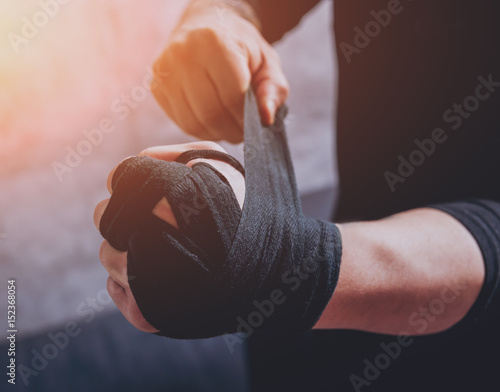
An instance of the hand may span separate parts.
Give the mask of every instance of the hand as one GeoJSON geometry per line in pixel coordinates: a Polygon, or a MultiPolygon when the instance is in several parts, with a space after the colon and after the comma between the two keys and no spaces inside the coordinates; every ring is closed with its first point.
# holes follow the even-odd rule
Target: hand
{"type": "MultiPolygon", "coordinates": [[[[103,241],[99,256],[103,265],[109,273],[107,284],[107,290],[118,308],[129,322],[141,331],[153,333],[158,332],[143,316],[130,289],[127,272],[127,253],[114,249],[107,241],[103,241]]],[[[178,145],[154,147],[145,150],[138,155],[146,155],[158,159],[169,161],[175,161],[179,155],[186,151],[195,149],[204,150],[217,150],[225,152],[225,150],[217,144],[212,142],[196,142],[178,145]]],[[[243,207],[245,191],[245,181],[240,172],[225,162],[211,159],[197,159],[187,163],[189,167],[198,162],[207,162],[215,168],[226,177],[232,187],[241,208],[243,207]]],[[[157,217],[178,228],[173,212],[167,200],[163,198],[152,211],[157,217]]],[[[107,199],[100,202],[96,207],[94,213],[94,223],[98,229],[103,214],[109,201],[107,199]]],[[[107,185],[108,190],[111,194],[111,181],[116,168],[108,175],[107,185]]]]}
{"type": "Polygon", "coordinates": [[[256,95],[263,125],[268,126],[273,123],[277,108],[286,101],[289,91],[289,85],[283,72],[278,54],[262,36],[257,27],[244,18],[234,9],[224,3],[205,0],[195,0],[188,8],[180,24],[174,31],[166,48],[155,64],[155,80],[151,87],[153,94],[168,116],[187,133],[205,140],[224,140],[234,143],[243,142],[243,113],[245,92],[252,86],[256,95]]]}

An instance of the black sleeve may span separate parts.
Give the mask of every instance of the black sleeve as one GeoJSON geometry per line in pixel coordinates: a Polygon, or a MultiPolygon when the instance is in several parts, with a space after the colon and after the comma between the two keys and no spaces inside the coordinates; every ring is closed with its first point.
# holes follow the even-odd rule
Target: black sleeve
{"type": "Polygon", "coordinates": [[[304,15],[320,2],[320,0],[245,0],[254,7],[261,22],[263,35],[268,41],[272,43],[281,39],[284,34],[296,26],[304,15]]]}
{"type": "Polygon", "coordinates": [[[451,215],[465,226],[473,236],[480,247],[485,265],[485,278],[483,286],[474,304],[466,316],[460,323],[465,327],[469,327],[492,318],[499,318],[500,314],[500,278],[499,274],[500,252],[500,202],[488,200],[476,199],[468,199],[468,200],[432,205],[430,207],[438,209],[451,215]]]}

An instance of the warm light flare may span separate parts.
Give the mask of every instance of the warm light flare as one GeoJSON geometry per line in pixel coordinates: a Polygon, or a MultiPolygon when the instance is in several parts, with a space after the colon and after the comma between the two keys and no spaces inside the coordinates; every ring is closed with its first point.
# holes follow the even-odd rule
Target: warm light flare
{"type": "Polygon", "coordinates": [[[19,29],[20,22],[23,12],[26,8],[26,3],[33,3],[30,1],[19,1],[21,2],[9,0],[0,2],[0,38],[1,36],[0,45],[0,78],[4,78],[5,74],[4,69],[7,64],[13,65],[13,58],[15,54],[9,39],[9,35],[19,29]]]}
{"type": "MultiPolygon", "coordinates": [[[[0,5],[0,161],[7,162],[0,169],[0,176],[14,172],[37,162],[49,165],[54,160],[64,160],[67,146],[76,146],[84,136],[84,131],[93,129],[101,124],[102,118],[113,118],[119,138],[119,128],[128,126],[128,122],[120,118],[122,106],[120,102],[134,87],[141,85],[175,21],[180,15],[186,1],[145,0],[141,2],[110,0],[103,2],[83,0],[1,0],[0,5]]],[[[145,93],[147,100],[138,105],[127,118],[140,115],[144,110],[154,110],[160,112],[150,94],[145,93]]]]}

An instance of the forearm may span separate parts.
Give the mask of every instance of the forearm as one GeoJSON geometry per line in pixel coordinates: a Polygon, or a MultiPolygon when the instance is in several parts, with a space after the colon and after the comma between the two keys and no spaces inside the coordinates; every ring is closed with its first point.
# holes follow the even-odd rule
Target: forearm
{"type": "Polygon", "coordinates": [[[225,23],[233,15],[242,17],[257,27],[266,39],[268,41],[272,43],[281,39],[284,34],[292,29],[299,23],[303,16],[321,1],[319,0],[213,0],[192,0],[185,15],[191,16],[200,13],[206,15],[207,11],[215,14],[219,22],[225,23]]]}
{"type": "Polygon", "coordinates": [[[343,249],[342,263],[338,285],[333,296],[315,328],[330,329],[347,328],[387,334],[399,334],[403,332],[413,334],[427,334],[446,330],[465,316],[479,294],[484,278],[484,265],[480,249],[471,234],[456,220],[443,212],[432,209],[419,209],[402,213],[380,221],[353,223],[339,226],[342,235],[343,249]]]}

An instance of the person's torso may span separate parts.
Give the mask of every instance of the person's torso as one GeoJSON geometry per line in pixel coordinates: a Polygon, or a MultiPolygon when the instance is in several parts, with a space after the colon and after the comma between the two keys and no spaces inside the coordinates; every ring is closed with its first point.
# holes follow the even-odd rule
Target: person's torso
{"type": "Polygon", "coordinates": [[[500,183],[497,179],[500,167],[500,3],[496,1],[472,0],[366,1],[349,1],[335,0],[335,30],[339,67],[339,96],[337,145],[340,177],[341,195],[337,221],[374,219],[427,204],[473,197],[500,199],[500,183]]]}
{"type": "MultiPolygon", "coordinates": [[[[335,33],[339,66],[339,93],[337,146],[341,191],[336,221],[377,219],[401,211],[433,203],[476,197],[500,200],[500,2],[475,0],[383,0],[335,0],[335,33]]],[[[496,379],[497,351],[500,344],[498,329],[500,323],[496,321],[459,335],[438,335],[416,339],[408,346],[396,347],[397,337],[352,331],[314,331],[303,337],[257,336],[250,341],[251,364],[255,391],[287,390],[292,391],[415,391],[482,390],[496,379]]]]}

